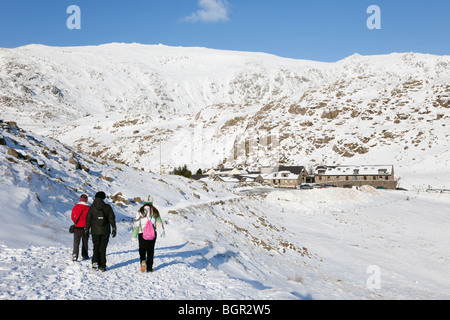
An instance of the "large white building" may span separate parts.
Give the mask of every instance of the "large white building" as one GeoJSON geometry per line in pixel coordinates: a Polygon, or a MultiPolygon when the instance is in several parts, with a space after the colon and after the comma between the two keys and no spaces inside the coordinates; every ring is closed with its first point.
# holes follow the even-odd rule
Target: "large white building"
{"type": "Polygon", "coordinates": [[[349,165],[347,166],[318,166],[315,170],[315,183],[322,184],[329,184],[338,187],[347,187],[369,185],[377,188],[396,189],[398,181],[394,178],[394,169],[393,165],[349,165]]]}

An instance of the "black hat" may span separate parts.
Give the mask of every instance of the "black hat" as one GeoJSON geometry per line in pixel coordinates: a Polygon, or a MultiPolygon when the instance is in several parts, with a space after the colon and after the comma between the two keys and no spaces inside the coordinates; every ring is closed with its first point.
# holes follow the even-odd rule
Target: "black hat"
{"type": "Polygon", "coordinates": [[[102,191],[98,192],[97,192],[95,196],[95,198],[105,199],[106,198],[106,194],[102,191]]]}

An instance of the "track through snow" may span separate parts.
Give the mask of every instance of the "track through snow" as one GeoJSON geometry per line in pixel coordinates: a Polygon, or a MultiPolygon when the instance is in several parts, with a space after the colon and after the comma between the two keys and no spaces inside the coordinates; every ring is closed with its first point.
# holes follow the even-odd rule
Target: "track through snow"
{"type": "Polygon", "coordinates": [[[162,239],[155,251],[154,273],[141,273],[139,269],[139,256],[137,244],[130,241],[124,242],[111,238],[107,253],[107,262],[108,268],[107,272],[92,271],[90,260],[75,262],[70,261],[71,249],[66,247],[57,248],[53,247],[33,247],[26,249],[12,249],[5,246],[0,246],[0,273],[2,280],[0,287],[0,299],[61,299],[65,300],[78,299],[102,300],[109,299],[150,299],[154,300],[183,299],[230,299],[271,298],[271,290],[267,293],[253,288],[251,284],[228,276],[220,270],[207,268],[206,262],[202,262],[202,256],[197,252],[185,249],[187,243],[180,243],[173,239],[162,239]],[[201,263],[205,263],[205,268],[198,267],[201,263]]]}

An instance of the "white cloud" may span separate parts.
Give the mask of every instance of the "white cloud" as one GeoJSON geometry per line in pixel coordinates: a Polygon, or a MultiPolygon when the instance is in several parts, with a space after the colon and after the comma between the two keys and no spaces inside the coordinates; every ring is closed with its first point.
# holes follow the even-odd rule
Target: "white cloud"
{"type": "Polygon", "coordinates": [[[229,5],[226,0],[199,0],[198,4],[200,8],[195,12],[191,15],[185,18],[184,21],[191,22],[224,22],[229,20],[229,5]]]}

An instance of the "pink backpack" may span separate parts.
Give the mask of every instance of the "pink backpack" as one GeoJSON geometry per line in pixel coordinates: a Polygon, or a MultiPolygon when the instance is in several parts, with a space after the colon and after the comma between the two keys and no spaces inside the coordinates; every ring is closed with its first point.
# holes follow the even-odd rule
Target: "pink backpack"
{"type": "Polygon", "coordinates": [[[155,233],[153,225],[151,221],[152,220],[148,220],[148,221],[145,226],[143,232],[143,238],[146,240],[151,240],[155,239],[155,233]]]}

